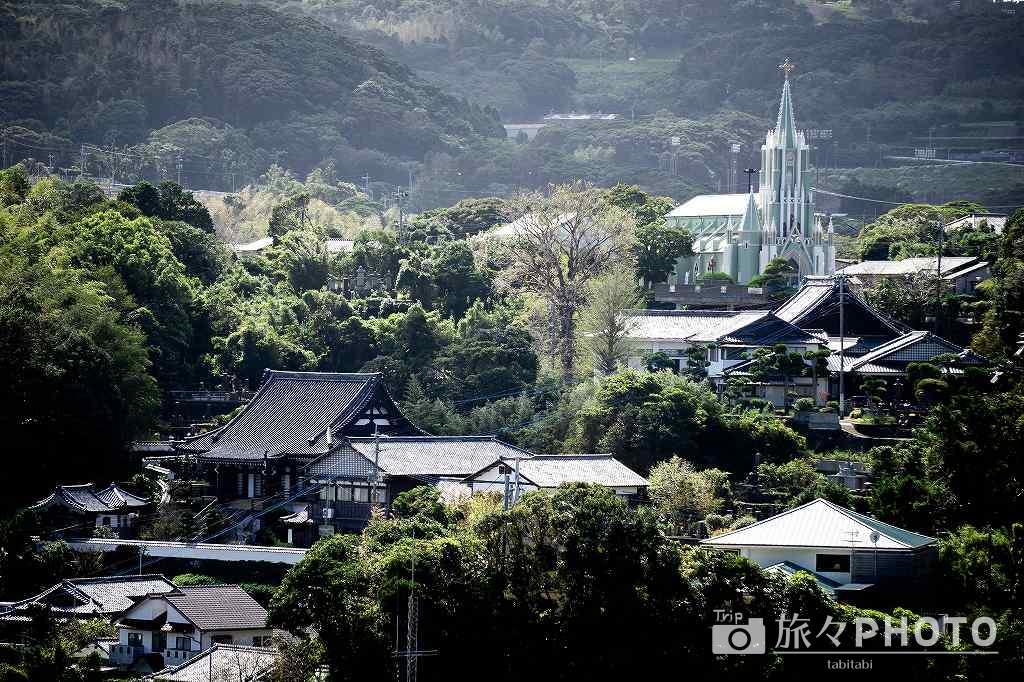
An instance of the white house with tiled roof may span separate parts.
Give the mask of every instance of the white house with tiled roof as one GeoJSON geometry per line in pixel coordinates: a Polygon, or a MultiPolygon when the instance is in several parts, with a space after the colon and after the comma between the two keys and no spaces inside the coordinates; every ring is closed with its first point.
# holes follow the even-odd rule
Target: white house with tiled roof
{"type": "Polygon", "coordinates": [[[746,527],[702,540],[702,546],[738,553],[764,568],[789,573],[799,570],[809,572],[825,584],[832,585],[836,594],[858,591],[882,583],[920,584],[928,575],[935,559],[936,539],[897,527],[818,498],[813,501],[746,527]]]}
{"type": "Polygon", "coordinates": [[[166,666],[179,665],[216,644],[236,644],[259,647],[269,646],[273,633],[267,622],[268,612],[238,585],[205,585],[178,588],[172,591],[146,595],[125,611],[117,621],[120,642],[111,649],[111,660],[118,665],[131,665],[141,657],[157,654],[166,666]]]}

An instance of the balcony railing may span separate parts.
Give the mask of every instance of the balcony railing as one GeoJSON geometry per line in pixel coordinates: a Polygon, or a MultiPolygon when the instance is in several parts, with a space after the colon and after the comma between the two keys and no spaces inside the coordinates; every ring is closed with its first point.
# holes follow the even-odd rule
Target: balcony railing
{"type": "Polygon", "coordinates": [[[113,663],[119,665],[129,665],[133,663],[137,657],[143,655],[144,651],[143,647],[132,645],[118,644],[111,647],[110,654],[110,658],[113,663]]]}
{"type": "Polygon", "coordinates": [[[175,666],[180,664],[201,653],[201,651],[177,649],[166,649],[161,652],[164,659],[165,666],[175,666]]]}

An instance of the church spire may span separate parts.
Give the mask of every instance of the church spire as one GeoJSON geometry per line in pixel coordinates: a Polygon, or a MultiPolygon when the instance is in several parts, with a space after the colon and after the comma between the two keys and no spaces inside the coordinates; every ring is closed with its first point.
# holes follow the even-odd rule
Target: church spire
{"type": "Polygon", "coordinates": [[[796,136],[795,119],[792,102],[789,77],[790,73],[795,67],[788,58],[778,67],[785,73],[785,78],[776,126],[776,133],[781,144],[785,147],[795,146],[796,136]]]}
{"type": "Polygon", "coordinates": [[[760,232],[761,226],[753,189],[748,195],[747,204],[742,217],[740,228],[742,232],[760,232]]]}

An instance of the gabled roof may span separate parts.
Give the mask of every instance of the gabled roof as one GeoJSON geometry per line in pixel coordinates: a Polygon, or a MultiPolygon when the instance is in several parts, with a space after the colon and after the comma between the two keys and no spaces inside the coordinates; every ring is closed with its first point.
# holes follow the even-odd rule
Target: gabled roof
{"type": "Polygon", "coordinates": [[[79,512],[94,512],[98,513],[120,511],[141,507],[149,504],[149,500],[134,495],[115,484],[110,484],[107,488],[97,491],[92,483],[76,485],[57,486],[49,496],[32,505],[31,509],[44,509],[54,505],[60,505],[79,512]]]}
{"type": "MultiPolygon", "coordinates": [[[[419,437],[380,437],[379,465],[383,473],[393,476],[459,476],[464,477],[503,457],[521,457],[530,453],[489,436],[423,436],[419,437]]],[[[349,438],[353,448],[372,463],[375,456],[375,438],[349,438]]]]}
{"type": "MultiPolygon", "coordinates": [[[[608,487],[643,487],[648,485],[648,481],[609,454],[549,454],[534,456],[519,460],[519,471],[520,477],[540,488],[554,488],[564,483],[585,483],[601,485],[608,487]]],[[[482,469],[466,479],[470,483],[485,472],[502,463],[514,469],[516,461],[509,459],[499,459],[491,462],[482,469]]]]}
{"type": "Polygon", "coordinates": [[[953,353],[962,356],[958,364],[979,365],[985,362],[984,358],[969,350],[926,331],[914,331],[902,335],[878,346],[859,357],[847,359],[847,369],[855,371],[867,365],[897,363],[901,365],[911,362],[926,362],[938,355],[953,353]]]}
{"type": "Polygon", "coordinates": [[[990,263],[983,261],[968,266],[950,273],[942,275],[944,280],[953,280],[983,269],[989,267],[990,263]]]}
{"type": "Polygon", "coordinates": [[[935,538],[905,530],[838,506],[820,497],[810,502],[754,524],[700,541],[704,545],[730,547],[755,546],[782,547],[811,547],[815,548],[901,550],[915,549],[935,543],[935,538]],[[877,532],[877,542],[872,542],[872,536],[877,532]]]}
{"type": "Polygon", "coordinates": [[[16,612],[26,610],[33,604],[46,604],[57,614],[70,616],[101,615],[119,614],[133,605],[137,599],[150,594],[169,592],[177,588],[162,575],[148,574],[142,575],[67,579],[49,588],[38,595],[10,604],[9,608],[16,612]]]}
{"type": "Polygon", "coordinates": [[[253,682],[270,678],[280,655],[276,649],[251,647],[228,644],[215,644],[214,646],[188,660],[180,665],[166,668],[145,678],[170,682],[209,682],[213,680],[243,680],[253,682]]]}
{"type": "MultiPolygon", "coordinates": [[[[776,316],[801,328],[822,328],[832,335],[838,335],[837,324],[832,318],[838,316],[840,301],[838,278],[829,276],[809,276],[798,291],[774,310],[776,316]]],[[[875,335],[896,336],[910,330],[906,326],[882,315],[845,286],[842,297],[846,307],[845,312],[847,319],[846,336],[862,336],[875,335]]]]}
{"type": "Polygon", "coordinates": [[[747,343],[751,344],[786,343],[824,343],[825,339],[816,336],[778,317],[770,311],[674,310],[628,310],[623,313],[628,317],[627,334],[630,338],[681,341],[696,343],[747,343]]]}
{"type": "MultiPolygon", "coordinates": [[[[200,586],[180,587],[173,591],[159,594],[151,594],[146,596],[165,601],[200,630],[263,629],[267,627],[268,612],[238,585],[206,585],[200,586]]],[[[123,620],[131,620],[133,607],[125,611],[123,620]]]]}
{"type": "Polygon", "coordinates": [[[267,370],[263,384],[242,412],[221,428],[189,439],[180,447],[181,451],[200,453],[204,459],[255,460],[290,455],[313,457],[328,453],[344,429],[358,425],[365,408],[376,395],[387,401],[391,419],[403,425],[407,423],[389,397],[378,373],[345,373],[289,372],[267,370]],[[328,428],[332,436],[328,440],[328,428]]]}

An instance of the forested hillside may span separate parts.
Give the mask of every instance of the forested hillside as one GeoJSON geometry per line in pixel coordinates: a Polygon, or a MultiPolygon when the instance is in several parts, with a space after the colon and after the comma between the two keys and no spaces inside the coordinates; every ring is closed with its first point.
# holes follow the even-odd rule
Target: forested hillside
{"type": "MultiPolygon", "coordinates": [[[[75,0],[65,3],[6,3],[0,17],[0,119],[7,142],[5,160],[54,165],[117,181],[180,179],[183,186],[233,192],[257,180],[273,162],[301,177],[332,162],[337,179],[359,183],[365,175],[377,195],[411,184],[408,205],[417,210],[446,206],[468,195],[508,195],[516,189],[586,177],[604,186],[623,181],[681,201],[698,192],[735,189],[744,183],[730,168],[732,142],[743,145],[736,167],[758,166],[757,153],[777,105],[781,76],[776,67],[787,56],[795,63],[794,96],[799,126],[830,132],[815,143],[814,166],[848,168],[905,165],[885,158],[910,154],[919,147],[1015,150],[1018,141],[990,141],[978,123],[1024,119],[1024,16],[993,12],[991,3],[876,2],[639,0],[387,0],[208,0],[152,4],[138,0],[75,0]],[[547,126],[528,145],[505,139],[500,123],[536,121],[551,111],[618,112],[617,121],[547,126]]],[[[942,202],[963,197],[995,206],[1021,204],[1022,172],[1010,168],[1003,183],[942,166],[936,172],[907,170],[899,200],[942,202]],[[936,180],[956,191],[922,196],[910,188],[936,180]]],[[[833,174],[825,188],[849,193],[868,186],[891,198],[892,192],[862,175],[833,174]]]]}
{"type": "Polygon", "coordinates": [[[494,111],[484,111],[419,80],[409,69],[378,50],[346,38],[313,18],[282,14],[255,4],[74,0],[61,3],[5,2],[0,10],[0,111],[12,157],[26,151],[42,162],[53,152],[57,166],[79,163],[79,143],[90,143],[121,154],[87,153],[86,171],[96,175],[137,173],[158,179],[174,172],[178,154],[183,157],[184,173],[194,187],[249,182],[275,161],[305,173],[320,162],[333,159],[342,175],[377,174],[406,178],[404,164],[434,152],[458,153],[469,141],[501,133],[494,111]]]}
{"type": "MultiPolygon", "coordinates": [[[[984,146],[991,143],[959,139],[979,135],[972,122],[1022,119],[1024,17],[1001,14],[991,3],[962,3],[959,9],[935,2],[852,2],[783,1],[713,2],[674,0],[600,2],[593,0],[394,0],[388,3],[353,0],[261,0],[285,10],[315,16],[380,47],[442,87],[499,110],[504,122],[535,120],[552,111],[618,112],[621,120],[573,129],[547,127],[526,151],[486,146],[453,161],[438,159],[425,170],[420,197],[426,205],[443,204],[461,190],[501,193],[511,186],[563,180],[583,173],[599,182],[636,181],[649,190],[684,200],[697,191],[726,189],[730,141],[743,144],[741,164],[758,166],[757,152],[776,109],[781,78],[776,66],[787,56],[795,63],[794,90],[799,126],[831,131],[828,140],[816,143],[815,166],[874,167],[887,155],[911,153],[931,136],[949,139],[935,146],[984,146]],[[713,128],[704,139],[671,145],[680,128],[692,128],[696,122],[713,128]],[[754,117],[748,126],[719,125],[740,114],[754,117]]],[[[957,192],[911,199],[945,201],[963,196],[999,204],[1018,203],[1020,191],[1002,192],[980,181],[957,184],[957,192]]],[[[841,182],[829,188],[842,191],[853,188],[841,182]]],[[[1022,180],[1015,173],[1007,187],[1022,180]]]]}

